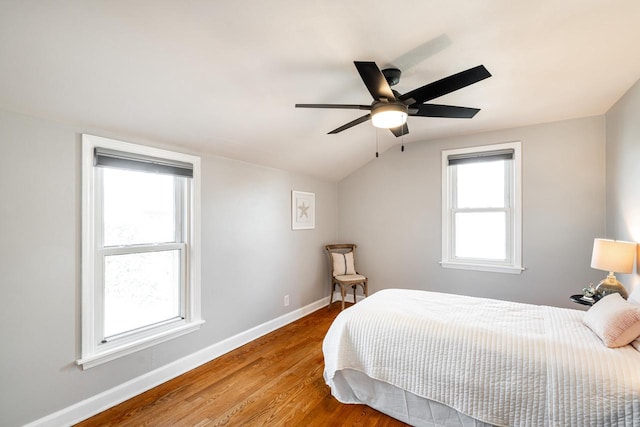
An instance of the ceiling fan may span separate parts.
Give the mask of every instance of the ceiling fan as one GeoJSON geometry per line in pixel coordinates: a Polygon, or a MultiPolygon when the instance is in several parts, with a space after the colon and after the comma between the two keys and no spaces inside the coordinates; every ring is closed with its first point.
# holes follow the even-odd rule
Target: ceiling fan
{"type": "Polygon", "coordinates": [[[371,119],[374,126],[382,128],[387,128],[397,137],[410,133],[406,121],[408,116],[453,118],[473,118],[480,109],[436,104],[424,104],[426,102],[478,82],[492,76],[483,65],[477,66],[431,83],[403,94],[390,88],[400,81],[401,72],[398,68],[379,69],[375,62],[369,61],[353,61],[365,85],[374,99],[370,105],[340,104],[295,104],[296,108],[321,108],[371,110],[371,112],[329,132],[329,134],[336,134],[371,119]]]}

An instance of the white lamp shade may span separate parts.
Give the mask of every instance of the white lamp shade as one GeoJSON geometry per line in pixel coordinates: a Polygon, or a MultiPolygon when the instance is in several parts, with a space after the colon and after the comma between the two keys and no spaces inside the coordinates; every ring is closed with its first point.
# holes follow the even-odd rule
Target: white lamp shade
{"type": "Polygon", "coordinates": [[[636,244],[631,242],[617,241],[606,239],[595,238],[594,241],[591,264],[591,268],[617,273],[632,273],[634,264],[636,249],[636,244]]]}
{"type": "Polygon", "coordinates": [[[373,106],[371,116],[372,123],[375,127],[388,129],[398,127],[406,123],[408,114],[406,105],[392,103],[390,104],[378,103],[373,106]]]}

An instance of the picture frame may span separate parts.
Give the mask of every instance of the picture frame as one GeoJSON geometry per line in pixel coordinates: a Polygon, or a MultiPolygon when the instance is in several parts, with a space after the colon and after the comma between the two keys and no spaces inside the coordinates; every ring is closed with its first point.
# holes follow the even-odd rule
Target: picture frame
{"type": "Polygon", "coordinates": [[[292,230],[296,230],[315,229],[315,193],[306,192],[293,190],[291,193],[291,219],[292,223],[291,226],[292,230]]]}

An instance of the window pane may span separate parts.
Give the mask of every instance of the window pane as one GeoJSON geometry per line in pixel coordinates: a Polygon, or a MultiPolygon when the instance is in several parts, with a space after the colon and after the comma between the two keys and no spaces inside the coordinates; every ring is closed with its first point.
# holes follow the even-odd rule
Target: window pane
{"type": "Polygon", "coordinates": [[[490,208],[505,207],[505,160],[493,161],[460,164],[455,166],[457,175],[457,201],[456,206],[459,208],[490,208]]]}
{"type": "Polygon", "coordinates": [[[165,242],[175,242],[175,199],[174,186],[175,180],[173,176],[108,168],[103,168],[104,220],[104,246],[109,246],[165,242]]]}
{"type": "Polygon", "coordinates": [[[105,306],[104,327],[105,338],[111,336],[180,316],[180,250],[175,250],[106,256],[104,269],[105,285],[105,293],[104,302],[105,306]]]}
{"type": "Polygon", "coordinates": [[[498,260],[506,260],[506,212],[474,212],[472,213],[455,213],[455,257],[466,258],[476,258],[498,260]]]}

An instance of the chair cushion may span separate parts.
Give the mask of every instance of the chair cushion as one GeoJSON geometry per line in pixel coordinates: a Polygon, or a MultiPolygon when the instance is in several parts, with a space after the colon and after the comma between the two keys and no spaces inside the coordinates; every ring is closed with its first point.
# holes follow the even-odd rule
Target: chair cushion
{"type": "Polygon", "coordinates": [[[365,276],[357,274],[350,274],[346,275],[340,275],[334,276],[336,280],[347,282],[360,282],[365,280],[366,278],[365,276]]]}
{"type": "Polygon", "coordinates": [[[346,253],[342,253],[332,252],[333,276],[335,277],[341,275],[351,275],[356,274],[354,263],[354,255],[352,251],[346,253]]]}

